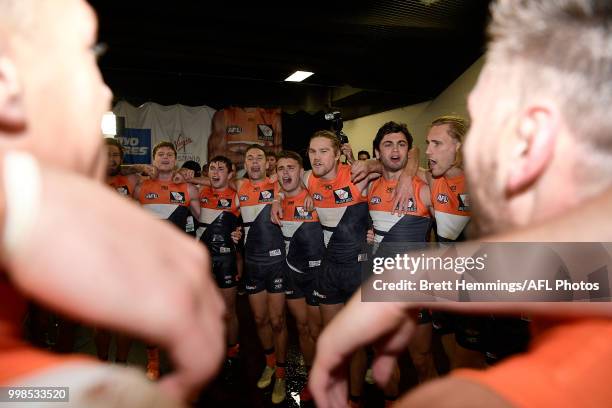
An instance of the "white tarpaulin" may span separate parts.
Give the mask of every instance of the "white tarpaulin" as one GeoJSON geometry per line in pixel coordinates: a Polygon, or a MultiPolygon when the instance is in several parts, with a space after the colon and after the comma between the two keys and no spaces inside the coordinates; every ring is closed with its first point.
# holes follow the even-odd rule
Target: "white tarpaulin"
{"type": "MultiPolygon", "coordinates": [[[[124,101],[119,101],[112,110],[117,117],[125,117],[125,129],[150,129],[151,141],[151,148],[161,141],[168,141],[173,142],[177,150],[177,163],[179,167],[184,161],[193,160],[201,164],[206,163],[207,159],[207,144],[211,129],[211,123],[215,110],[207,106],[192,107],[183,105],[178,105],[165,106],[150,102],[136,107],[124,101]]],[[[117,135],[124,147],[132,148],[131,153],[145,152],[145,148],[135,149],[137,141],[130,142],[130,138],[117,135]]],[[[147,154],[151,155],[150,150],[147,154]]]]}

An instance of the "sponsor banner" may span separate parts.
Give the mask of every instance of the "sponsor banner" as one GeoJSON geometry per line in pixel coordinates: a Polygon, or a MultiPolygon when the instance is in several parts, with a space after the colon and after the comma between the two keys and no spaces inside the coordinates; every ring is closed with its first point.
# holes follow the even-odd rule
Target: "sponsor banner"
{"type": "MultiPolygon", "coordinates": [[[[183,162],[190,160],[203,164],[207,161],[208,141],[211,131],[212,118],[216,111],[208,106],[193,107],[182,105],[165,106],[150,102],[136,107],[124,101],[120,101],[114,106],[113,111],[117,117],[123,117],[127,128],[147,129],[150,133],[151,147],[162,141],[168,141],[174,144],[177,151],[177,166],[181,166],[183,162]]],[[[144,163],[150,163],[150,158],[144,163]]]]}
{"type": "Polygon", "coordinates": [[[124,164],[147,164],[151,163],[151,129],[147,129],[125,128],[122,135],[116,137],[121,144],[124,151],[124,164]]]}

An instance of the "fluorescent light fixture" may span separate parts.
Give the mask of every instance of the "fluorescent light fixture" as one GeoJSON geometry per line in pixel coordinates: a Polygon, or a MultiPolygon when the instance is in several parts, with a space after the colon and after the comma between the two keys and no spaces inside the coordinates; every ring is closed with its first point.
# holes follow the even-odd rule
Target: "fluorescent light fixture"
{"type": "Polygon", "coordinates": [[[300,71],[298,70],[291,75],[285,79],[285,81],[296,82],[300,82],[314,74],[312,73],[314,72],[300,71]]]}
{"type": "Polygon", "coordinates": [[[116,135],[117,131],[116,121],[116,117],[112,111],[108,111],[103,115],[101,124],[102,134],[106,137],[113,137],[116,135]]]}

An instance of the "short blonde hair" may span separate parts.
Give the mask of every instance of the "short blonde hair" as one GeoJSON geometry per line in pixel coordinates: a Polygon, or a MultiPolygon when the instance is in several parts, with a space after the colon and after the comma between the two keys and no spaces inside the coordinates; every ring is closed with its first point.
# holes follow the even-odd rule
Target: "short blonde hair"
{"type": "Polygon", "coordinates": [[[338,138],[334,132],[327,130],[320,130],[316,132],[311,136],[310,141],[317,137],[325,138],[331,141],[334,152],[337,153],[340,151],[340,142],[338,138]]]}

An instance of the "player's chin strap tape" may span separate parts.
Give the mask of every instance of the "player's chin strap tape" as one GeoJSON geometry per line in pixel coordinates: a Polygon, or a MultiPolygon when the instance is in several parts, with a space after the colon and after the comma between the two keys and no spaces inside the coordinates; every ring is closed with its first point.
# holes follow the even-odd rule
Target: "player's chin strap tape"
{"type": "Polygon", "coordinates": [[[35,158],[26,152],[11,151],[5,155],[3,166],[4,193],[6,205],[5,224],[3,236],[3,249],[7,254],[14,253],[27,238],[34,228],[38,214],[42,192],[39,166],[35,158]]]}

